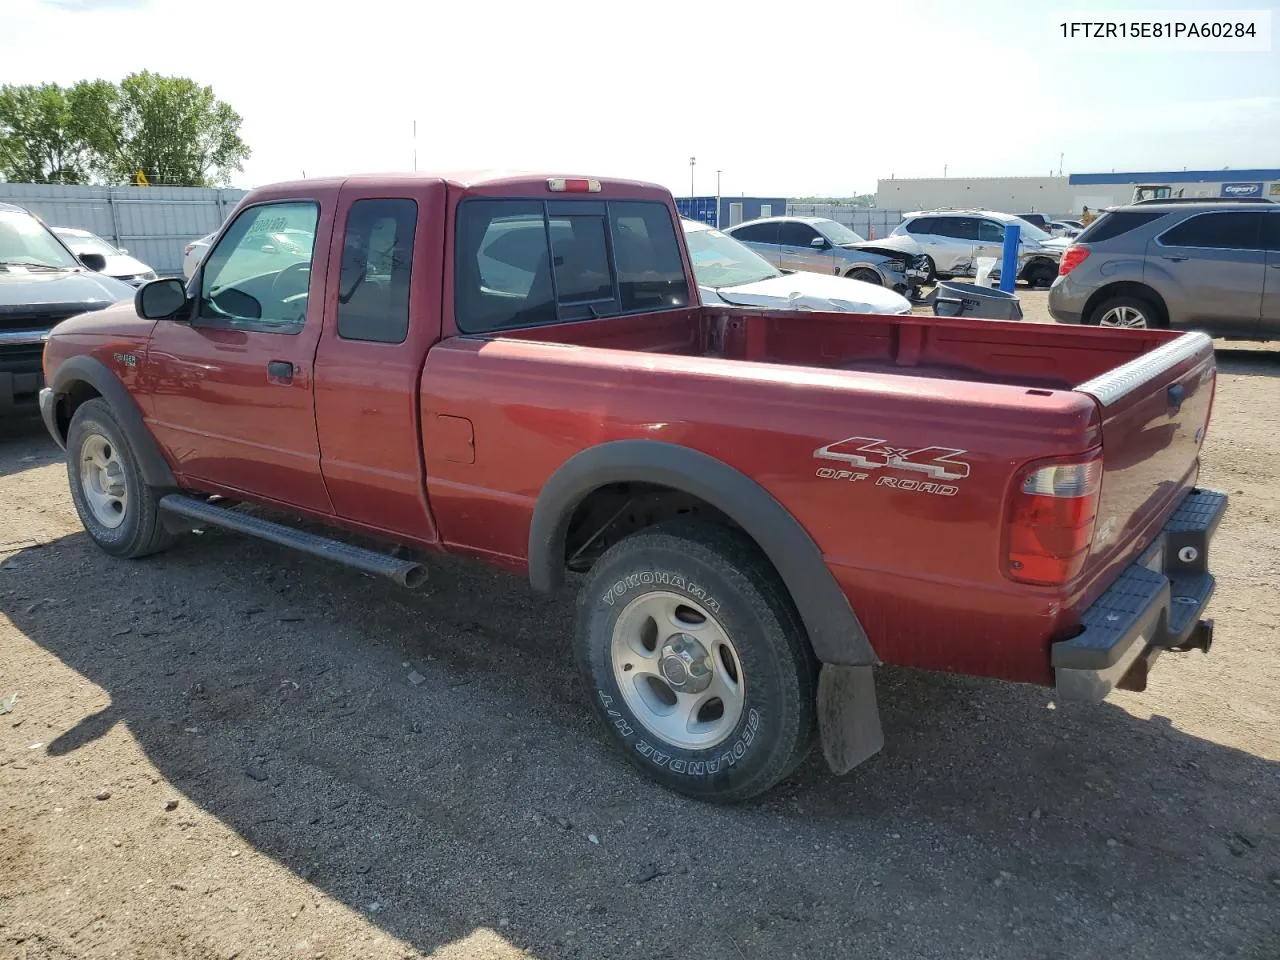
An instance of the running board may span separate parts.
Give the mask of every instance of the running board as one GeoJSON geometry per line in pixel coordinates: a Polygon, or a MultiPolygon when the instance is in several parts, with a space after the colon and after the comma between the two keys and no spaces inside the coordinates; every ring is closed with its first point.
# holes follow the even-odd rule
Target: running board
{"type": "Polygon", "coordinates": [[[199,523],[218,526],[346,565],[370,574],[386,577],[403,586],[413,589],[427,580],[427,568],[411,560],[401,559],[324,536],[292,528],[278,523],[181,494],[167,494],[160,499],[159,506],[162,511],[199,523]]]}

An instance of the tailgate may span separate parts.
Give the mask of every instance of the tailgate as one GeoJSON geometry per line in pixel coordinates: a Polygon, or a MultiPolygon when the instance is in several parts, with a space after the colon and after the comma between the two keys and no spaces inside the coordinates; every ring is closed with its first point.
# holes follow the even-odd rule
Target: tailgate
{"type": "Polygon", "coordinates": [[[1102,424],[1103,478],[1092,549],[1085,575],[1095,575],[1116,562],[1132,559],[1146,546],[1198,476],[1198,460],[1212,404],[1216,372],[1212,340],[1202,333],[1186,333],[1139,357],[1076,388],[1096,399],[1102,424]]]}

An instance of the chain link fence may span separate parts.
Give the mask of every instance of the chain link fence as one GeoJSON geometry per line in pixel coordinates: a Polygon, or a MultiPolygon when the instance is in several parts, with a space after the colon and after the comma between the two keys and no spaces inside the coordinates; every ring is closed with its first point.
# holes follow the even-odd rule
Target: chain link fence
{"type": "Polygon", "coordinates": [[[865,238],[878,238],[886,236],[902,221],[905,211],[864,207],[835,203],[805,203],[787,202],[787,215],[827,218],[841,223],[865,238]]]}

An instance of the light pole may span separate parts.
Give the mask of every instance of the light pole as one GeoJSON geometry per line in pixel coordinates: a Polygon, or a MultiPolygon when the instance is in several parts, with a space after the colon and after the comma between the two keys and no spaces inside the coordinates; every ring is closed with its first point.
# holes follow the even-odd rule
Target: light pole
{"type": "Polygon", "coordinates": [[[716,174],[716,196],[715,219],[715,228],[720,228],[719,219],[721,203],[721,176],[722,170],[717,169],[716,174]]]}
{"type": "Polygon", "coordinates": [[[696,162],[696,157],[691,156],[689,161],[690,167],[690,182],[691,186],[690,191],[690,199],[694,198],[694,169],[696,162]]]}

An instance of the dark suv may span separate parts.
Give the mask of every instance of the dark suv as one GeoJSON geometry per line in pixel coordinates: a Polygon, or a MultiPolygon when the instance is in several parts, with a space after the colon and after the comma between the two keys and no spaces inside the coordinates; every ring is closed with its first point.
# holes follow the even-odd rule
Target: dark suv
{"type": "Polygon", "coordinates": [[[1280,338],[1280,204],[1209,201],[1169,203],[1149,202],[1110,209],[1091,224],[1063,254],[1058,276],[1049,293],[1049,312],[1060,322],[1126,327],[1193,327],[1218,338],[1255,339],[1280,338]]]}

